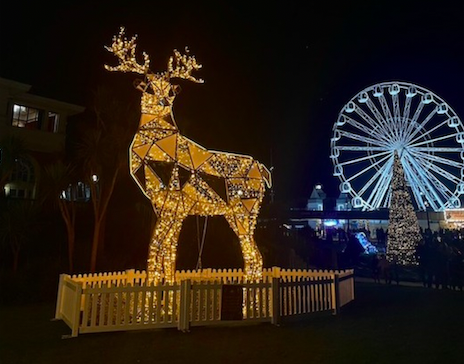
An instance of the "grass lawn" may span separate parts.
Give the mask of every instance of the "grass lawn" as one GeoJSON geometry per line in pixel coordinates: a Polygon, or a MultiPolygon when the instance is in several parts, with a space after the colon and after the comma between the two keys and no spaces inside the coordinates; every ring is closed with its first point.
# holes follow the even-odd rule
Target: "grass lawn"
{"type": "Polygon", "coordinates": [[[269,324],[258,324],[250,326],[192,328],[190,333],[182,333],[174,329],[152,330],[129,332],[87,334],[71,339],[61,339],[61,335],[70,334],[70,329],[61,321],[50,321],[54,314],[54,303],[32,305],[0,307],[0,363],[5,364],[25,363],[29,364],[56,363],[72,364],[113,363],[278,363],[354,363],[358,364],[397,363],[419,364],[434,363],[464,363],[464,292],[428,289],[415,287],[378,285],[369,283],[356,283],[356,299],[344,308],[339,316],[314,316],[302,321],[285,323],[278,328],[269,324]]]}

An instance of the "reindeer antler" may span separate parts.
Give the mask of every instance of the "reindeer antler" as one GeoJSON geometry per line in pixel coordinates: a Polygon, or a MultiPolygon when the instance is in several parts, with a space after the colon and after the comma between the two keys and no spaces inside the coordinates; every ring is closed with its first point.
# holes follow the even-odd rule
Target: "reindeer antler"
{"type": "Polygon", "coordinates": [[[105,65],[105,69],[112,71],[133,72],[141,74],[146,74],[149,70],[149,62],[150,64],[149,56],[143,51],[144,61],[144,65],[137,63],[136,56],[136,41],[137,35],[133,36],[130,40],[124,37],[124,27],[121,27],[118,36],[113,36],[113,42],[111,47],[105,46],[105,49],[114,54],[119,60],[119,66],[111,66],[105,65]]]}
{"type": "Polygon", "coordinates": [[[194,56],[188,55],[189,51],[187,47],[185,49],[185,54],[181,54],[178,50],[174,49],[174,57],[171,56],[168,63],[168,68],[167,75],[170,79],[175,77],[189,80],[197,83],[201,83],[205,82],[201,79],[198,79],[191,75],[192,72],[201,69],[202,65],[197,62],[194,56]],[[175,64],[173,67],[173,63],[175,64]]]}

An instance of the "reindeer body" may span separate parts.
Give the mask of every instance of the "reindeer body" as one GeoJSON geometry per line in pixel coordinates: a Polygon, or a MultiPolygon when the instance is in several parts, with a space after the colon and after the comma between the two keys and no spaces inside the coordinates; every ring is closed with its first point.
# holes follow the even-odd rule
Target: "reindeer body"
{"type": "MultiPolygon", "coordinates": [[[[107,69],[128,71],[144,73],[145,79],[136,87],[142,91],[140,124],[130,148],[130,165],[131,173],[138,185],[151,202],[157,218],[149,248],[147,266],[148,282],[159,282],[163,275],[168,283],[174,280],[177,243],[183,221],[189,215],[199,215],[204,216],[223,215],[239,239],[244,261],[244,269],[246,277],[253,280],[261,277],[262,267],[262,258],[253,237],[259,211],[265,191],[265,186],[271,187],[271,176],[266,167],[249,156],[207,150],[196,143],[181,135],[174,120],[172,105],[178,89],[170,82],[172,77],[186,78],[196,82],[203,82],[191,77],[191,71],[200,67],[192,57],[182,56],[175,50],[176,61],[182,64],[172,68],[172,57],[169,64],[170,73],[153,74],[148,71],[147,57],[145,67],[121,62],[120,66],[107,69]]],[[[122,49],[121,44],[126,46],[126,56],[130,49],[133,56],[135,48],[135,37],[130,41],[122,40],[122,30],[118,38],[115,38],[112,50],[115,54],[122,49]],[[119,47],[114,45],[118,41],[119,47]]]]}

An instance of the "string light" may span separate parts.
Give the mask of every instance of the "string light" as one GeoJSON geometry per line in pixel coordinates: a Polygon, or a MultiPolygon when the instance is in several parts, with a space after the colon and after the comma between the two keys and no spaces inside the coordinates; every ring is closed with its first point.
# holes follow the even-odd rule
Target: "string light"
{"type": "Polygon", "coordinates": [[[137,86],[143,93],[141,99],[141,116],[138,130],[131,145],[130,162],[131,174],[142,190],[150,200],[157,216],[157,221],[149,248],[147,267],[148,283],[161,281],[164,276],[166,282],[172,283],[174,279],[178,239],[184,219],[189,215],[209,216],[214,215],[223,215],[239,239],[244,261],[244,270],[247,280],[257,280],[261,278],[263,265],[262,258],[253,236],[266,185],[271,186],[271,175],[266,167],[249,156],[208,150],[180,134],[174,119],[172,108],[176,93],[176,87],[171,82],[171,78],[179,78],[202,84],[204,80],[193,77],[191,73],[202,68],[186,47],[186,55],[174,49],[174,56],[169,58],[167,71],[154,74],[149,69],[149,57],[144,53],[144,65],[136,62],[136,36],[129,40],[124,37],[124,28],[120,29],[119,35],[114,37],[112,47],[104,47],[119,59],[119,66],[104,66],[108,70],[144,74],[145,80],[137,86]]]}

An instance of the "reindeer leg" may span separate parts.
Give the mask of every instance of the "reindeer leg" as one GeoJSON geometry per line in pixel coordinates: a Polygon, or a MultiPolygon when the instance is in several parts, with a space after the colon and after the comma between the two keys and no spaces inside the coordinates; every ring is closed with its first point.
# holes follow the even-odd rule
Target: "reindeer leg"
{"type": "Polygon", "coordinates": [[[256,220],[257,216],[244,213],[245,214],[226,215],[226,219],[231,227],[239,238],[241,248],[244,261],[244,272],[246,280],[259,280],[262,276],[263,263],[261,254],[257,246],[253,236],[256,224],[256,220]]]}
{"type": "Polygon", "coordinates": [[[148,283],[155,282],[155,284],[161,281],[163,275],[166,282],[173,283],[175,274],[176,257],[178,240],[182,226],[183,221],[185,218],[185,214],[181,212],[172,214],[172,210],[170,213],[161,213],[155,226],[152,240],[150,244],[147,265],[147,271],[148,283]]]}

